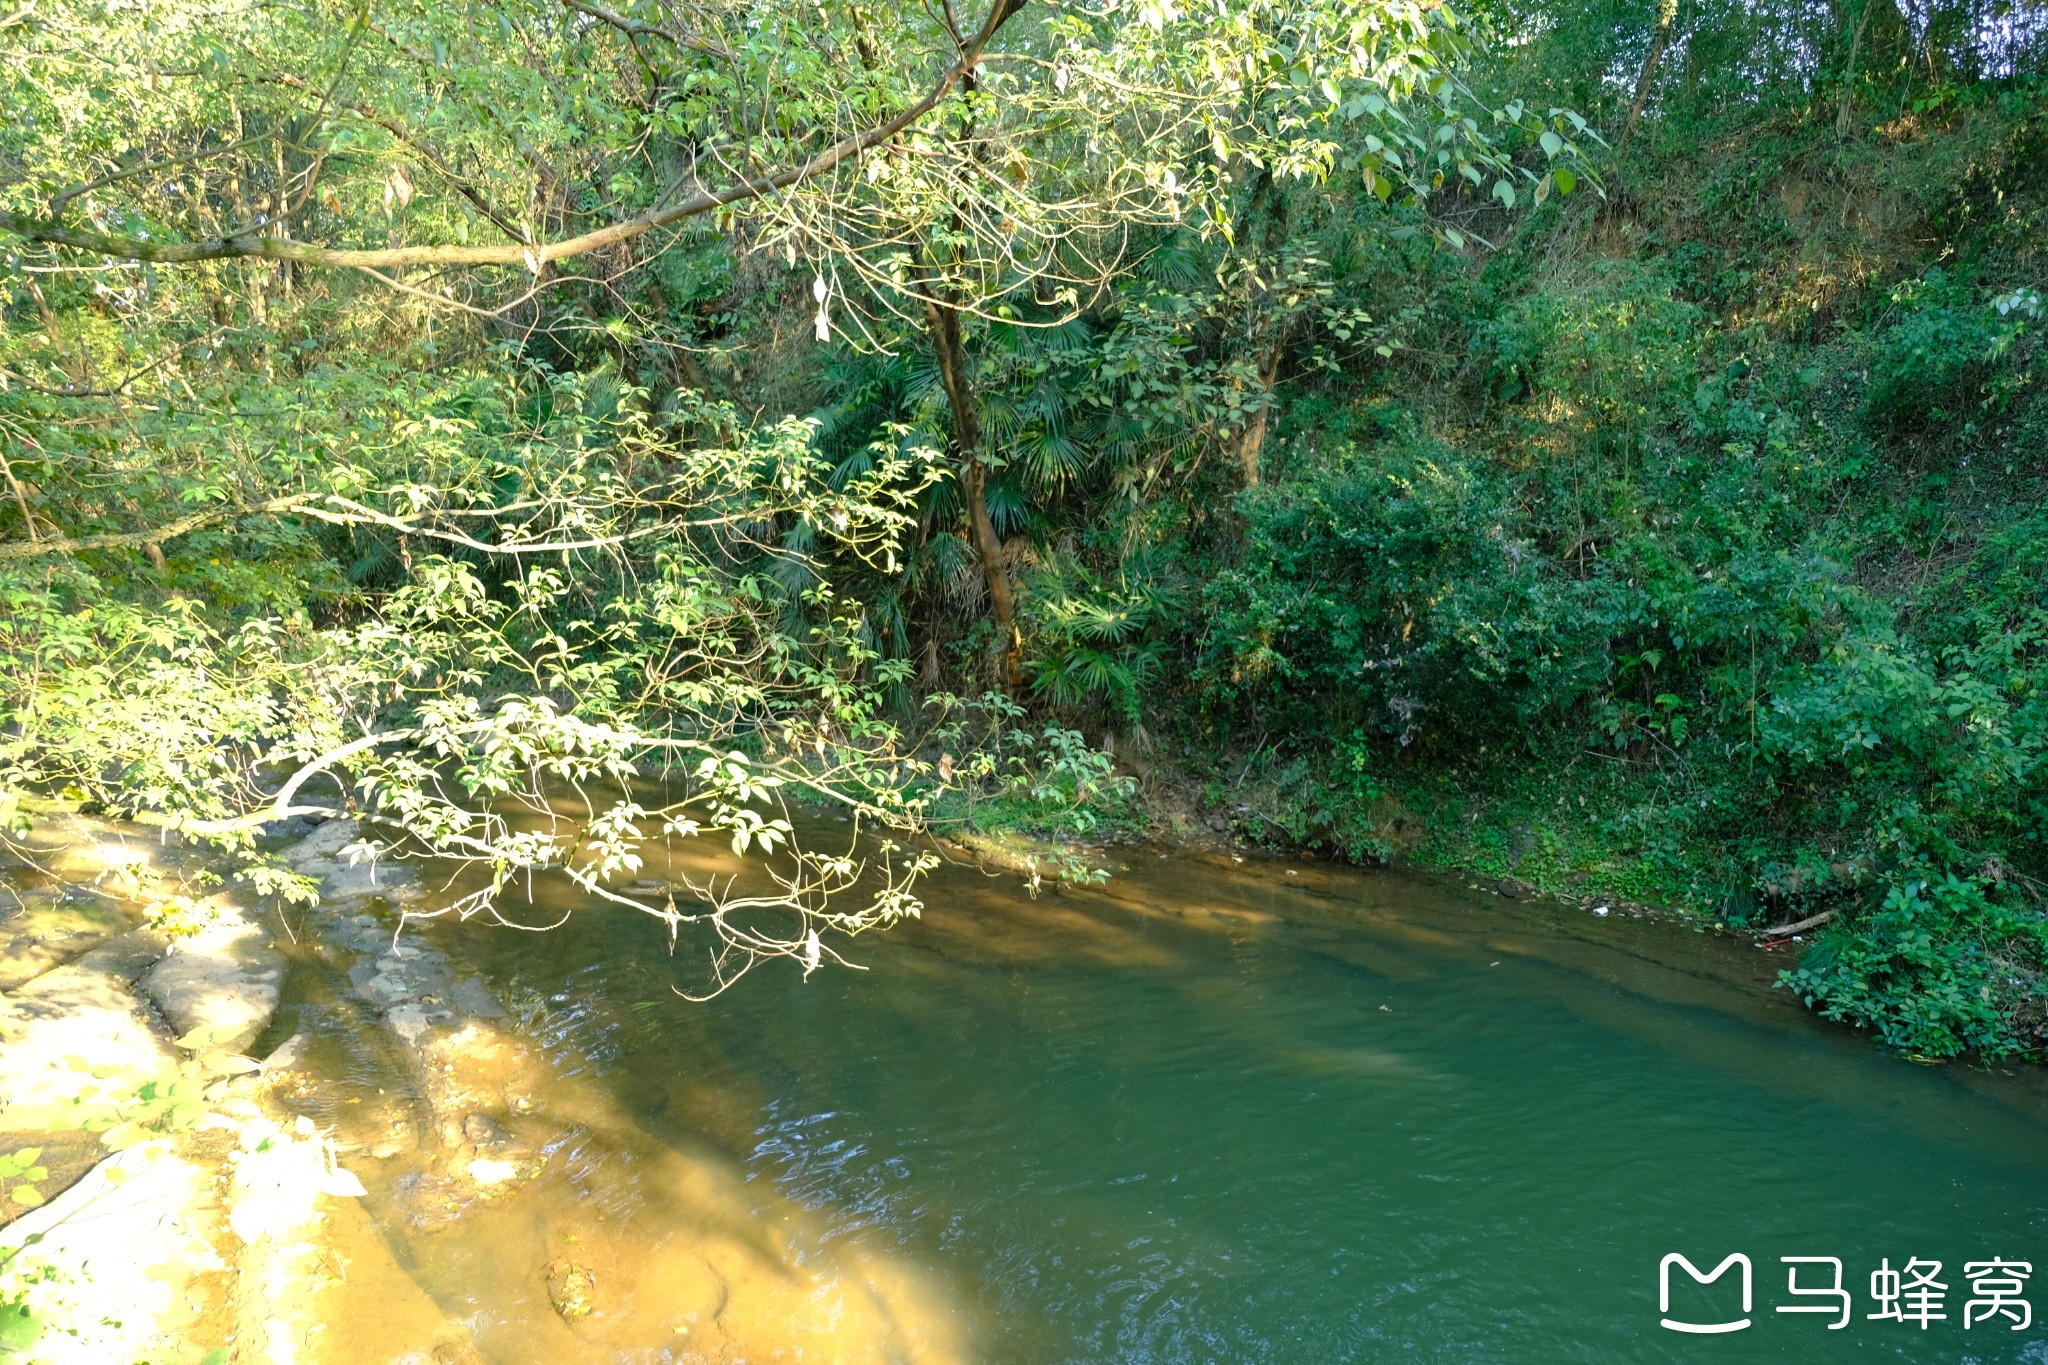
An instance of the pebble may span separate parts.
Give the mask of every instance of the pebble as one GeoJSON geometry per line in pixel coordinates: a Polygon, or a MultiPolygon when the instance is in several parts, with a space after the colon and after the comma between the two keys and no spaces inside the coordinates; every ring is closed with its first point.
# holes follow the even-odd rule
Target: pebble
{"type": "Polygon", "coordinates": [[[461,1128],[464,1139],[479,1146],[500,1144],[509,1140],[509,1134],[490,1116],[480,1113],[471,1113],[462,1120],[461,1128]]]}

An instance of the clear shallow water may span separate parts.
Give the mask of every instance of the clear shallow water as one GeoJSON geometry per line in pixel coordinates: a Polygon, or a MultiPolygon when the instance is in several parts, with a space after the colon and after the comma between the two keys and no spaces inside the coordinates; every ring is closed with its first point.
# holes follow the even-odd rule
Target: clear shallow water
{"type": "MultiPolygon", "coordinates": [[[[966,1359],[997,1361],[1336,1361],[1955,1360],[2048,1362],[2048,1327],[1963,1326],[1966,1260],[2032,1261],[2036,1307],[2048,1311],[2048,1098],[2042,1076],[1912,1066],[1812,1020],[1767,983],[1783,961],[1681,929],[1479,896],[1434,879],[1136,852],[1103,891],[1025,899],[1015,879],[945,868],[930,886],[926,921],[858,944],[867,972],[763,969],[708,1007],[680,1001],[669,987],[698,980],[651,920],[590,906],[545,936],[441,925],[428,932],[523,1007],[552,1059],[659,1143],[725,1153],[764,1208],[800,1204],[815,1251],[887,1257],[924,1277],[966,1359]],[[1658,1266],[1669,1251],[1709,1268],[1733,1251],[1755,1263],[1753,1326],[1722,1337],[1683,1337],[1658,1327],[1658,1266]],[[1926,1329],[1870,1319],[1869,1272],[1916,1257],[1943,1261],[1948,1318],[1926,1329]],[[1785,1315],[1786,1255],[1841,1257],[1855,1319],[1785,1315]]],[[[1708,1322],[1738,1313],[1732,1275],[1706,1292],[1677,1283],[1672,1312],[1708,1322]]]]}

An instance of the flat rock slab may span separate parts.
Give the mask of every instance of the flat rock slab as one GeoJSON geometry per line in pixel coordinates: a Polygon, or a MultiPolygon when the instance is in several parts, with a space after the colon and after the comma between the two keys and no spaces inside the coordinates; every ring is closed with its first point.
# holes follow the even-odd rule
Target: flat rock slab
{"type": "Polygon", "coordinates": [[[185,1292],[194,1276],[224,1268],[206,1234],[217,1219],[213,1173],[170,1154],[164,1142],[150,1142],[109,1157],[53,1201],[0,1230],[0,1249],[20,1251],[9,1269],[27,1288],[28,1305],[43,1322],[62,1325],[53,1339],[54,1358],[69,1361],[124,1361],[186,1358],[181,1345],[201,1296],[185,1292]]]}
{"type": "Polygon", "coordinates": [[[263,1031],[278,1008],[285,971],[284,957],[268,945],[268,935],[259,925],[236,919],[176,945],[172,952],[153,966],[143,978],[143,988],[179,1037],[203,1029],[213,1046],[230,1051],[242,1051],[263,1031]]]}
{"type": "Polygon", "coordinates": [[[28,832],[15,841],[35,866],[67,882],[100,882],[112,877],[132,876],[153,867],[161,860],[163,843],[140,828],[70,813],[56,813],[37,819],[28,832]]]}
{"type": "Polygon", "coordinates": [[[0,990],[12,990],[70,961],[133,927],[132,922],[109,902],[93,897],[78,901],[68,900],[59,892],[19,895],[10,888],[0,892],[0,990]]]}
{"type": "Polygon", "coordinates": [[[70,963],[0,997],[0,1121],[0,1129],[15,1131],[49,1128],[75,1111],[74,1101],[89,1084],[109,1091],[136,1085],[174,1069],[179,1054],[131,989],[136,979],[164,954],[164,942],[142,930],[109,941],[70,963]]]}

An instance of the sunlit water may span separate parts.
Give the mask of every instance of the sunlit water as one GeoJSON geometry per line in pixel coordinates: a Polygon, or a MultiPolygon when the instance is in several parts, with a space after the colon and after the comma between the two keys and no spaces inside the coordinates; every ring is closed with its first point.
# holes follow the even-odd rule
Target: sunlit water
{"type": "MultiPolygon", "coordinates": [[[[758,1209],[809,1210],[796,1242],[911,1267],[963,1359],[994,1361],[2048,1360],[2048,1323],[2013,1332],[2009,1316],[1965,1330],[1966,1262],[2005,1258],[2037,1267],[2031,1300],[2048,1310],[2048,1109],[2041,1074],[1914,1066],[1812,1019],[1768,983],[1783,960],[1682,928],[1488,896],[1420,877],[1134,851],[1105,890],[1026,899],[1016,879],[949,867],[931,882],[924,922],[857,945],[865,971],[764,968],[710,1006],[685,1003],[670,987],[702,980],[653,921],[590,905],[544,936],[444,924],[427,933],[518,1005],[555,1067],[596,1092],[653,1145],[725,1156],[758,1209]],[[1706,1269],[1739,1251],[1756,1267],[1751,1327],[1719,1337],[1679,1336],[1659,1326],[1658,1263],[1674,1251],[1706,1269]],[[1872,1318],[1871,1271],[1939,1259],[1947,1317],[1926,1327],[1872,1318]],[[1784,1256],[1840,1257],[1853,1320],[1788,1313],[1784,1256]]],[[[536,1312],[531,1270],[521,1299],[488,1276],[518,1278],[457,1232],[412,1241],[419,1279],[485,1313],[536,1312]]],[[[1698,1291],[1680,1273],[1672,1315],[1706,1323],[1742,1316],[1735,1274],[1698,1291]]],[[[581,1138],[561,1158],[565,1169],[646,1159],[581,1138]]],[[[621,1210],[616,1236],[656,1238],[660,1212],[621,1210]]],[[[688,1358],[673,1342],[647,1341],[618,1358],[688,1358]]],[[[1825,1266],[1802,1271],[1802,1286],[1830,1282],[1825,1266]]]]}

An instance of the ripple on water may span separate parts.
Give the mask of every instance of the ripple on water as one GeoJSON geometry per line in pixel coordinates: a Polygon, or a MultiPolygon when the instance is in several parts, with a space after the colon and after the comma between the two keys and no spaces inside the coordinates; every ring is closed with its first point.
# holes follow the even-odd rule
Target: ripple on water
{"type": "MultiPolygon", "coordinates": [[[[868,973],[759,972],[708,1007],[676,999],[692,964],[665,956],[659,925],[613,913],[579,915],[554,935],[435,936],[490,977],[590,1113],[589,1131],[559,1164],[568,1197],[548,1220],[603,1211],[616,1263],[660,1263],[678,1227],[713,1207],[787,1267],[857,1266],[916,1305],[928,1340],[973,1361],[1530,1360],[1636,1361],[1670,1357],[1653,1302],[1658,1257],[1746,1250],[1762,1270],[1784,1254],[1839,1254],[1855,1277],[1884,1256],[2017,1256],[2048,1264],[2048,1159],[2039,1079],[1957,1081],[1895,1060],[1786,1006],[1753,953],[1663,925],[1575,919],[1557,906],[1476,898],[1417,877],[1275,873],[1189,858],[1140,862],[1104,890],[1030,902],[972,872],[941,871],[924,922],[859,946],[868,973]]],[[[1865,1322],[1833,1335],[1760,1320],[1743,1359],[1855,1360],[1898,1345],[1865,1322]]],[[[2022,1347],[1964,1336],[1915,1338],[1915,1360],[2020,1360],[2022,1347]]],[[[701,1250],[669,1266],[682,1283],[706,1264],[701,1250]]]]}

